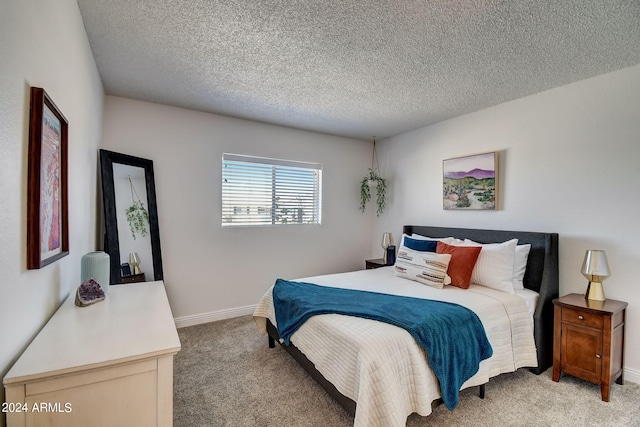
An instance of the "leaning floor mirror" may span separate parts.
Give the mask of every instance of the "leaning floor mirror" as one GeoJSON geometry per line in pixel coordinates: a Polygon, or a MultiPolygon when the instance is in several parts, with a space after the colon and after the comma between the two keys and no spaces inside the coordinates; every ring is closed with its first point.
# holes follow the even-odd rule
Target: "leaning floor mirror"
{"type": "Polygon", "coordinates": [[[104,250],[110,255],[111,277],[110,284],[116,284],[157,280],[163,280],[162,261],[153,166],[153,161],[125,154],[100,149],[100,159],[104,213],[104,250]]]}

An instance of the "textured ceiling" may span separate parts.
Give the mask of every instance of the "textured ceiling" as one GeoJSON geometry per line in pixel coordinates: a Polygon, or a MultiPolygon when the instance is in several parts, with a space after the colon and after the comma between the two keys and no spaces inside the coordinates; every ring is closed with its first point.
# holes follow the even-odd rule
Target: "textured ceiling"
{"type": "Polygon", "coordinates": [[[360,139],[383,138],[534,93],[640,63],[640,0],[539,0],[527,1],[481,0],[365,1],[147,0],[77,0],[106,93],[109,94],[360,139]]]}

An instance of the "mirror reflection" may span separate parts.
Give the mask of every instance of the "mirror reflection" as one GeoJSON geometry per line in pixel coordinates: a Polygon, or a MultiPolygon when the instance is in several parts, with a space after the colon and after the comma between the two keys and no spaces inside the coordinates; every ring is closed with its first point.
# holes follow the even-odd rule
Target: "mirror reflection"
{"type": "Polygon", "coordinates": [[[148,211],[145,173],[144,168],[114,163],[113,168],[116,218],[118,226],[118,237],[120,252],[120,263],[122,276],[133,275],[132,280],[145,281],[147,274],[150,278],[154,277],[148,211]]]}

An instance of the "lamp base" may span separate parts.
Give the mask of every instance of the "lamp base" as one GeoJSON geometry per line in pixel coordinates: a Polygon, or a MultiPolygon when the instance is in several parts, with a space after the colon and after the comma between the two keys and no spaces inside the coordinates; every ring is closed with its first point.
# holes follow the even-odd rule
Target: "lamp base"
{"type": "Polygon", "coordinates": [[[604,301],[606,300],[603,287],[602,282],[589,282],[587,290],[585,296],[586,299],[598,301],[604,301]]]}

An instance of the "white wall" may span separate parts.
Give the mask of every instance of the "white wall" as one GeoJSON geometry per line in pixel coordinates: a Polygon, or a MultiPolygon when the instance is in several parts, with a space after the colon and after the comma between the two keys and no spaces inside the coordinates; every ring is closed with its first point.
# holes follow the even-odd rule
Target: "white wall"
{"type": "MultiPolygon", "coordinates": [[[[379,152],[382,172],[390,178],[390,207],[376,224],[375,237],[388,230],[400,237],[403,224],[556,232],[560,234],[560,294],[585,293],[587,280],[579,273],[586,249],[605,249],[613,275],[604,282],[606,297],[628,302],[625,365],[636,381],[640,381],[640,280],[638,269],[640,263],[640,198],[638,188],[640,181],[640,65],[524,98],[404,134],[382,142],[379,152]],[[500,151],[500,210],[495,212],[473,211],[443,211],[442,206],[442,159],[491,151],[500,151]]],[[[373,251],[379,250],[378,240],[372,243],[373,251]]]]}
{"type": "Polygon", "coordinates": [[[193,323],[246,313],[278,277],[292,278],[364,268],[364,260],[369,255],[370,237],[376,215],[370,209],[363,215],[359,210],[359,182],[371,164],[372,142],[347,139],[111,96],[107,96],[105,106],[103,148],[153,160],[156,186],[164,275],[172,310],[180,326],[193,323]],[[255,227],[221,227],[221,159],[224,152],[320,163],[323,167],[322,224],[255,227]]]}
{"type": "MultiPolygon", "coordinates": [[[[76,288],[80,279],[80,259],[83,254],[96,249],[97,185],[97,150],[101,136],[103,99],[104,93],[89,46],[83,23],[75,0],[29,0],[13,1],[1,0],[0,5],[0,117],[0,192],[2,199],[0,206],[0,305],[0,376],[4,377],[9,368],[71,290],[76,288]],[[40,270],[26,270],[26,216],[28,128],[30,97],[29,92],[30,86],[43,87],[52,98],[69,122],[69,233],[70,255],[40,270]]],[[[5,394],[0,390],[0,402],[5,394]]]]}

